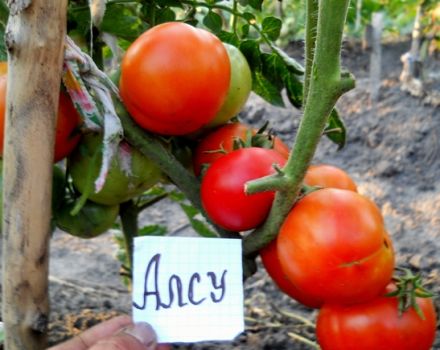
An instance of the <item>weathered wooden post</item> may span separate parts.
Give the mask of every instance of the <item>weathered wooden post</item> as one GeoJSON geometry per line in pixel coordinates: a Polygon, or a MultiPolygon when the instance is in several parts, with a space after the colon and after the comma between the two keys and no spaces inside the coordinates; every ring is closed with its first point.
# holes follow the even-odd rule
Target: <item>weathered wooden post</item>
{"type": "Polygon", "coordinates": [[[3,171],[4,181],[3,240],[2,311],[6,334],[5,345],[6,350],[45,349],[49,311],[48,302],[48,270],[53,152],[55,121],[57,113],[66,23],[67,0],[8,0],[10,16],[6,34],[6,43],[8,51],[8,80],[6,124],[3,171]]]}

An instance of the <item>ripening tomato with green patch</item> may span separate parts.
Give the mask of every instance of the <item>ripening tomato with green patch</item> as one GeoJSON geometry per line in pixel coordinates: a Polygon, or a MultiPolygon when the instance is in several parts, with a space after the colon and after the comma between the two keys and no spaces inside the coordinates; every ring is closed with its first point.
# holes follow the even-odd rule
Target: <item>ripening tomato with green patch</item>
{"type": "Polygon", "coordinates": [[[257,129],[253,128],[242,123],[230,123],[222,126],[216,129],[204,136],[195,149],[193,153],[193,167],[195,175],[199,176],[204,165],[208,166],[218,159],[234,150],[234,141],[239,139],[246,144],[255,147],[272,148],[286,159],[289,157],[289,148],[281,139],[267,133],[259,133],[257,129]]]}
{"type": "Polygon", "coordinates": [[[212,121],[206,127],[211,128],[224,124],[239,113],[245,104],[249,96],[252,89],[252,74],[248,63],[245,57],[238,48],[232,45],[224,43],[224,45],[227,50],[231,66],[231,78],[227,96],[221,108],[212,121]]]}
{"type": "Polygon", "coordinates": [[[219,111],[225,100],[228,92],[231,75],[230,61],[225,47],[217,37],[206,30],[197,28],[181,22],[170,22],[158,25],[148,30],[136,39],[127,50],[121,64],[120,93],[124,104],[136,123],[146,130],[163,135],[182,135],[194,132],[210,122],[219,111]]]}
{"type": "Polygon", "coordinates": [[[353,304],[366,301],[380,294],[390,280],[394,269],[394,253],[391,241],[386,231],[383,218],[377,206],[369,199],[353,191],[330,188],[324,188],[308,194],[298,201],[287,216],[280,230],[277,240],[277,252],[283,271],[288,279],[303,292],[315,299],[322,300],[326,303],[353,304]]]}
{"type": "MultiPolygon", "coordinates": [[[[60,91],[58,111],[55,134],[54,162],[57,162],[63,159],[71,153],[80,141],[81,134],[80,133],[79,128],[82,121],[80,116],[76,110],[69,96],[64,91],[60,91]]],[[[0,64],[0,155],[3,155],[5,119],[6,115],[7,74],[7,68],[6,63],[2,62],[0,64]]]]}
{"type": "Polygon", "coordinates": [[[100,191],[95,192],[95,183],[100,171],[102,160],[102,135],[96,134],[86,134],[77,148],[71,155],[68,160],[68,170],[76,189],[82,194],[86,193],[88,199],[99,204],[110,205],[115,205],[121,203],[141,194],[154,185],[160,180],[162,175],[160,170],[155,163],[141,153],[136,149],[123,140],[119,145],[117,153],[113,158],[104,185],[100,191]]]}
{"type": "Polygon", "coordinates": [[[336,188],[349,190],[357,192],[357,187],[355,183],[351,177],[343,170],[338,167],[332,165],[324,164],[317,165],[310,165],[305,175],[304,183],[309,186],[313,186],[336,188]]]}
{"type": "Polygon", "coordinates": [[[249,195],[245,194],[245,185],[248,181],[257,179],[275,173],[274,164],[283,167],[287,160],[275,150],[253,147],[236,150],[215,161],[207,170],[201,184],[201,196],[202,204],[209,218],[216,224],[225,229],[235,231],[243,231],[255,228],[265,220],[273,202],[274,192],[265,192],[249,195]]]}
{"type": "Polygon", "coordinates": [[[423,315],[423,319],[417,312],[413,306],[399,314],[399,299],[395,296],[391,297],[383,295],[395,289],[394,285],[390,284],[382,295],[364,303],[349,305],[329,304],[322,307],[318,315],[316,328],[317,338],[322,350],[427,350],[431,349],[435,339],[437,317],[432,299],[416,297],[413,301],[418,305],[423,315]]]}

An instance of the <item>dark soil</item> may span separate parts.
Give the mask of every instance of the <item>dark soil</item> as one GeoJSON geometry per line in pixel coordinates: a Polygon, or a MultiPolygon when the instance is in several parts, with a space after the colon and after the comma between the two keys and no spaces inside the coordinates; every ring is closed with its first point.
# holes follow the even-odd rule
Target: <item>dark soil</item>
{"type": "MultiPolygon", "coordinates": [[[[408,49],[409,43],[400,43],[385,44],[383,51],[383,78],[380,90],[380,100],[374,105],[370,103],[368,74],[369,54],[361,51],[359,44],[346,44],[343,54],[343,62],[357,77],[357,87],[341,98],[338,107],[346,123],[348,134],[346,146],[341,150],[324,138],[320,144],[314,162],[319,163],[324,162],[339,166],[349,172],[358,185],[359,191],[373,199],[381,209],[395,246],[398,264],[421,272],[435,293],[440,294],[440,150],[439,146],[440,120],[440,108],[425,104],[400,90],[398,78],[401,68],[400,55],[408,49]]],[[[50,341],[57,343],[102,320],[119,313],[130,313],[130,296],[120,280],[118,263],[115,258],[117,247],[112,239],[113,231],[92,241],[82,241],[57,231],[52,241],[50,298],[52,307],[50,341]]],[[[245,283],[246,298],[245,303],[246,331],[233,342],[223,343],[204,343],[174,346],[177,349],[252,349],[297,350],[315,348],[306,341],[315,342],[313,323],[317,312],[303,307],[279,292],[261,267],[258,272],[245,283]]],[[[265,119],[270,119],[277,134],[288,142],[293,140],[292,131],[297,129],[300,111],[272,107],[253,95],[241,116],[247,121],[259,125],[265,119]]],[[[174,234],[192,234],[183,215],[171,202],[163,201],[142,217],[144,221],[166,224],[174,234]]],[[[289,49],[292,55],[299,58],[300,46],[295,44],[289,49]]],[[[440,336],[438,336],[434,349],[440,349],[440,336]]]]}

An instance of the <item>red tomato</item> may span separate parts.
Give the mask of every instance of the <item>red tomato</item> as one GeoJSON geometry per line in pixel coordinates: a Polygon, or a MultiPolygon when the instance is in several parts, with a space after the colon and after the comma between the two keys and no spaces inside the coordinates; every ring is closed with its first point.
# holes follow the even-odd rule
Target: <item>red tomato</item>
{"type": "Polygon", "coordinates": [[[341,169],[335,166],[323,164],[318,165],[313,165],[309,166],[304,179],[304,183],[309,186],[315,186],[336,188],[349,190],[357,192],[357,187],[355,183],[347,173],[341,169]]]}
{"type": "MultiPolygon", "coordinates": [[[[236,139],[247,140],[249,134],[253,135],[257,134],[257,130],[241,123],[231,123],[222,126],[210,133],[202,139],[196,148],[193,155],[193,166],[196,177],[200,174],[203,164],[211,165],[216,160],[233,151],[234,149],[234,140],[236,139]]],[[[289,157],[289,149],[279,138],[275,137],[274,142],[274,150],[281,154],[286,159],[289,157]]]]}
{"type": "Polygon", "coordinates": [[[210,166],[202,180],[201,189],[201,198],[204,209],[213,222],[226,229],[236,231],[248,230],[256,227],[264,221],[270,209],[274,196],[274,192],[266,192],[250,195],[245,195],[244,186],[248,181],[269,175],[275,172],[272,164],[276,163],[281,166],[285,165],[286,159],[274,150],[252,147],[236,150],[219,159],[210,166]]]}
{"type": "Polygon", "coordinates": [[[281,266],[287,278],[309,297],[327,302],[346,304],[362,302],[371,299],[380,294],[392,277],[394,266],[394,254],[391,242],[385,229],[382,215],[376,205],[369,199],[353,191],[325,188],[308,194],[296,204],[288,215],[280,230],[277,240],[277,251],[281,266]]]}
{"type": "Polygon", "coordinates": [[[436,329],[436,312],[431,298],[417,298],[416,301],[425,316],[423,321],[412,307],[399,317],[398,306],[398,298],[380,296],[365,303],[348,306],[338,305],[324,305],[318,315],[316,331],[321,350],[429,350],[434,342],[436,329]]]}
{"type": "Polygon", "coordinates": [[[211,121],[222,106],[228,92],[230,80],[230,63],[227,51],[221,41],[212,34],[205,30],[196,28],[180,22],[172,22],[162,24],[152,28],[141,35],[128,49],[123,59],[121,67],[120,92],[125,106],[137,123],[143,128],[156,133],[168,135],[180,135],[192,133],[211,121]]]}
{"type": "Polygon", "coordinates": [[[260,251],[260,255],[262,259],[262,262],[267,272],[272,279],[279,288],[283,292],[300,303],[306,306],[313,308],[317,308],[321,307],[323,303],[322,300],[313,299],[308,295],[300,291],[286,276],[283,271],[278,257],[277,252],[276,239],[260,251]]]}
{"type": "MultiPolygon", "coordinates": [[[[80,139],[80,133],[78,129],[81,122],[81,119],[71,100],[64,92],[60,92],[58,112],[57,123],[55,137],[54,162],[57,162],[61,160],[71,153],[78,143],[80,139]]],[[[3,155],[4,134],[4,130],[6,106],[6,94],[7,76],[5,75],[0,76],[0,155],[3,155]]],[[[2,69],[0,64],[0,70],[2,69]]]]}

